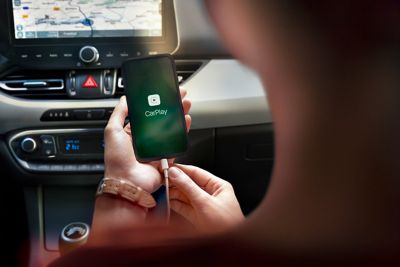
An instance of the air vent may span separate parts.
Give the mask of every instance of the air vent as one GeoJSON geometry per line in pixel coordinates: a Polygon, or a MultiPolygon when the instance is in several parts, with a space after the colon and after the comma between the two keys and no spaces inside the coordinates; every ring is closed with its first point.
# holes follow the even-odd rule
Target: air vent
{"type": "Polygon", "coordinates": [[[0,80],[0,90],[6,93],[11,95],[16,96],[23,98],[36,99],[60,99],[67,98],[67,94],[65,88],[65,80],[64,82],[65,73],[62,71],[33,71],[25,70],[23,71],[17,71],[10,74],[0,80]]]}
{"type": "MultiPolygon", "coordinates": [[[[177,74],[179,83],[181,85],[188,81],[197,72],[204,66],[205,66],[208,61],[206,60],[177,60],[176,63],[177,74]]],[[[118,79],[117,83],[116,96],[119,97],[123,95],[124,94],[124,90],[123,81],[121,76],[121,72],[119,70],[118,75],[118,79]]]]}

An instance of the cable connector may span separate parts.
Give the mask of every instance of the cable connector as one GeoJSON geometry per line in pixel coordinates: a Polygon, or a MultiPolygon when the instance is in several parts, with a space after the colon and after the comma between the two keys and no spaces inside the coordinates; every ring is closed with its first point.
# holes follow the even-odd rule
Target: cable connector
{"type": "Polygon", "coordinates": [[[169,165],[168,160],[164,158],[164,159],[161,160],[161,168],[163,172],[164,176],[165,184],[166,200],[167,206],[167,219],[166,217],[167,223],[169,223],[170,217],[170,209],[169,190],[169,177],[168,173],[169,165]]]}

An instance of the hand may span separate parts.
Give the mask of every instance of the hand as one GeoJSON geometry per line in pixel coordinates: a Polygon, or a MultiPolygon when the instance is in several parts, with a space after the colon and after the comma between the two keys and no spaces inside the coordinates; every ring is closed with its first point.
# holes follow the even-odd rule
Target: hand
{"type": "Polygon", "coordinates": [[[198,167],[183,165],[178,164],[169,169],[169,173],[171,184],[175,186],[170,188],[170,201],[171,209],[185,218],[201,231],[206,232],[220,232],[236,225],[245,219],[234,193],[233,187],[229,182],[225,181],[198,167]]]}
{"type": "MultiPolygon", "coordinates": [[[[160,187],[162,179],[159,169],[159,162],[142,163],[138,162],[135,156],[133,148],[130,124],[124,127],[125,120],[128,115],[128,109],[125,95],[120,100],[119,104],[115,107],[114,111],[105,129],[105,150],[104,154],[105,168],[105,177],[110,178],[128,179],[133,183],[146,191],[151,193],[155,191],[160,187]]],[[[185,90],[181,90],[181,95],[187,129],[189,130],[191,123],[191,118],[188,114],[192,103],[187,99],[185,97],[187,93],[185,90]]]]}

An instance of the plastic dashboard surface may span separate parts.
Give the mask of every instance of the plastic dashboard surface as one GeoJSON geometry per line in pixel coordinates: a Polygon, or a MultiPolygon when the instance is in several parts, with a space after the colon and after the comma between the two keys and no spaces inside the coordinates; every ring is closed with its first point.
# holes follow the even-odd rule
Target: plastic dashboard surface
{"type": "MultiPolygon", "coordinates": [[[[246,125],[271,122],[271,118],[268,106],[262,85],[257,76],[251,71],[241,65],[235,60],[212,60],[187,82],[182,86],[188,91],[188,95],[192,102],[191,114],[193,119],[192,129],[200,129],[218,127],[246,125]]],[[[73,125],[77,126],[82,125],[91,125],[98,124],[98,122],[41,122],[40,119],[43,113],[49,109],[88,108],[108,108],[113,107],[118,103],[118,99],[91,100],[30,100],[15,98],[0,92],[0,134],[4,134],[8,132],[23,128],[29,128],[73,125]]]]}
{"type": "MultiPolygon", "coordinates": [[[[192,129],[199,129],[230,126],[247,125],[272,122],[265,94],[261,83],[256,75],[233,59],[212,59],[183,85],[193,103],[191,113],[193,120],[192,129]]],[[[66,127],[70,125],[79,126],[99,125],[99,122],[43,122],[39,120],[44,112],[50,109],[70,109],[113,108],[117,103],[118,99],[86,100],[29,100],[12,97],[0,91],[0,134],[5,134],[9,132],[21,129],[56,127],[66,127]]],[[[175,55],[178,59],[187,58],[201,59],[226,57],[226,53],[217,36],[208,17],[202,0],[174,0],[180,46],[175,55]]],[[[6,67],[0,62],[1,67],[6,67]]]]}

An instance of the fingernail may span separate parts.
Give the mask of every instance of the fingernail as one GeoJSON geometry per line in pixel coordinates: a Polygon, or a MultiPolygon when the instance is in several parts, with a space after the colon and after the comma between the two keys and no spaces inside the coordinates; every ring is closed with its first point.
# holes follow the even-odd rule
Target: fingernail
{"type": "Polygon", "coordinates": [[[182,170],[177,169],[179,168],[173,167],[169,169],[169,177],[172,178],[176,178],[180,175],[181,171],[182,170]]]}

